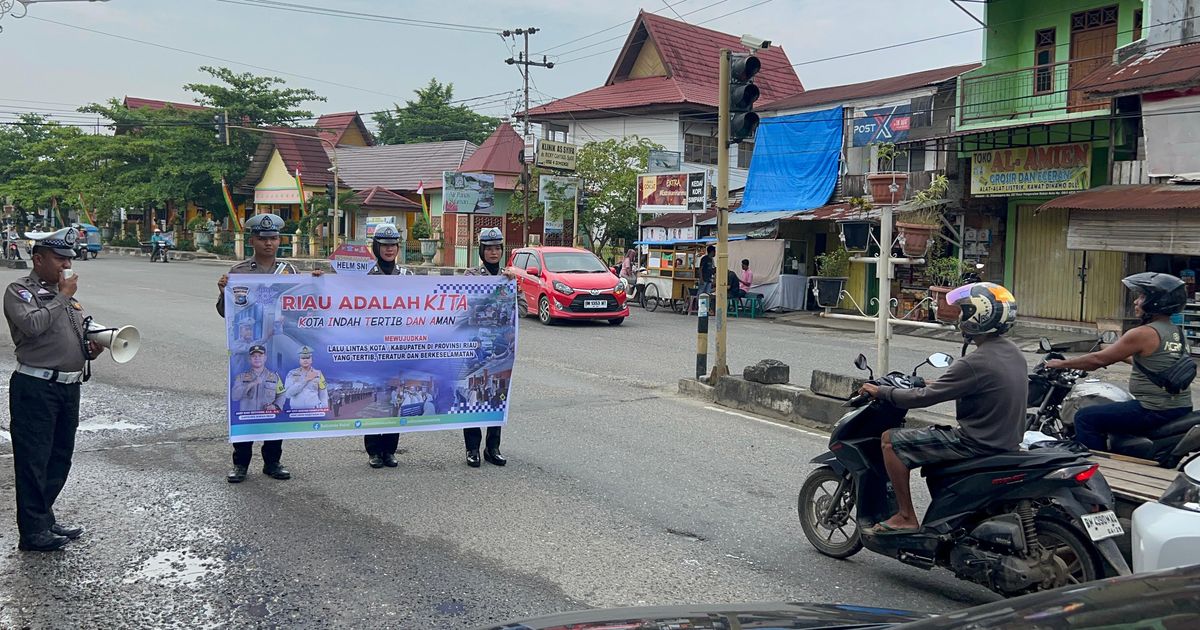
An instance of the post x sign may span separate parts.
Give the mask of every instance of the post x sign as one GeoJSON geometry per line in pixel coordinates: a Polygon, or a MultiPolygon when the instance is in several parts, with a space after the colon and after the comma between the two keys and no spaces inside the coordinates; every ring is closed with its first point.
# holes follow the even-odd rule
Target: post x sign
{"type": "Polygon", "coordinates": [[[907,140],[908,135],[911,125],[911,104],[905,104],[870,110],[865,110],[865,117],[855,118],[853,122],[853,146],[865,146],[876,143],[895,143],[907,140]]]}

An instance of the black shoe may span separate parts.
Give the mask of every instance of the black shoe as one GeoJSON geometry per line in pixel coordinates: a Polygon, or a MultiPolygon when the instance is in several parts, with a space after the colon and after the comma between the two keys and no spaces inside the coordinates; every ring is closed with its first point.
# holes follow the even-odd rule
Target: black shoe
{"type": "Polygon", "coordinates": [[[393,468],[398,467],[398,463],[393,454],[385,454],[381,456],[383,466],[389,467],[393,468]]]}
{"type": "Polygon", "coordinates": [[[27,537],[21,538],[18,545],[18,549],[25,551],[39,551],[43,552],[59,550],[70,541],[67,537],[54,534],[48,530],[27,537]]]}
{"type": "Polygon", "coordinates": [[[481,466],[480,455],[478,449],[467,451],[467,462],[470,467],[477,468],[481,466]]]}
{"type": "Polygon", "coordinates": [[[369,456],[369,464],[371,468],[378,469],[384,467],[384,462],[379,455],[373,454],[369,456]]]}
{"type": "Polygon", "coordinates": [[[263,472],[266,475],[278,480],[287,480],[291,478],[290,472],[285,469],[280,463],[276,462],[277,463],[264,465],[263,472]]]}
{"type": "Polygon", "coordinates": [[[248,470],[248,466],[240,465],[235,465],[227,475],[227,481],[230,483],[238,483],[243,482],[246,478],[248,470]]]}
{"type": "Polygon", "coordinates": [[[494,465],[499,466],[505,466],[507,462],[506,458],[502,456],[498,449],[486,449],[483,455],[485,460],[494,465]]]}
{"type": "Polygon", "coordinates": [[[71,540],[78,539],[84,532],[84,528],[80,527],[72,527],[57,523],[51,526],[50,531],[53,534],[65,537],[71,540]]]}

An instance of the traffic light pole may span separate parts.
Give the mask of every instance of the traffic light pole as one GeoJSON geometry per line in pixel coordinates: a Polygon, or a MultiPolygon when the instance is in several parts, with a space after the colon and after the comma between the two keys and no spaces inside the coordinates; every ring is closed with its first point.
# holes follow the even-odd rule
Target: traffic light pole
{"type": "Polygon", "coordinates": [[[717,258],[715,268],[716,294],[715,304],[716,322],[716,357],[708,383],[713,383],[719,378],[729,374],[727,362],[727,324],[728,290],[727,281],[729,226],[729,171],[730,95],[728,87],[730,83],[730,62],[731,50],[722,48],[720,52],[719,75],[717,194],[718,226],[717,258]]]}

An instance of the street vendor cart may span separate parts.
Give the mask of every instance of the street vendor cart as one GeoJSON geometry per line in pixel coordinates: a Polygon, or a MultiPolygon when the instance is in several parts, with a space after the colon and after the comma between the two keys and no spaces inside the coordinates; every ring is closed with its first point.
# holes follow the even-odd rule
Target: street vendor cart
{"type": "Polygon", "coordinates": [[[696,240],[678,240],[644,241],[638,243],[647,249],[646,265],[637,278],[636,295],[641,306],[648,311],[654,311],[661,305],[682,314],[687,312],[688,298],[695,294],[698,283],[697,268],[707,245],[714,243],[711,239],[696,240]]]}

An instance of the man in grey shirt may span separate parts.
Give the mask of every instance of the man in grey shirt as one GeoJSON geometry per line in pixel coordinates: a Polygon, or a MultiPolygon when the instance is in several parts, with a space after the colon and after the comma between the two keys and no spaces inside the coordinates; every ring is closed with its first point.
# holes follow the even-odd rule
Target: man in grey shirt
{"type": "Polygon", "coordinates": [[[862,387],[864,393],[903,409],[922,408],[955,399],[958,428],[940,427],[888,430],[882,436],[882,449],[885,467],[896,494],[898,513],[870,530],[875,534],[910,533],[920,529],[911,498],[909,471],[922,466],[1017,450],[1021,441],[1028,390],[1027,365],[1016,345],[1001,336],[1016,320],[1016,304],[1012,294],[1003,287],[990,283],[977,283],[958,288],[947,296],[947,301],[961,307],[960,329],[966,339],[976,345],[975,351],[952,364],[944,375],[920,388],[905,389],[867,384],[862,387]]]}

